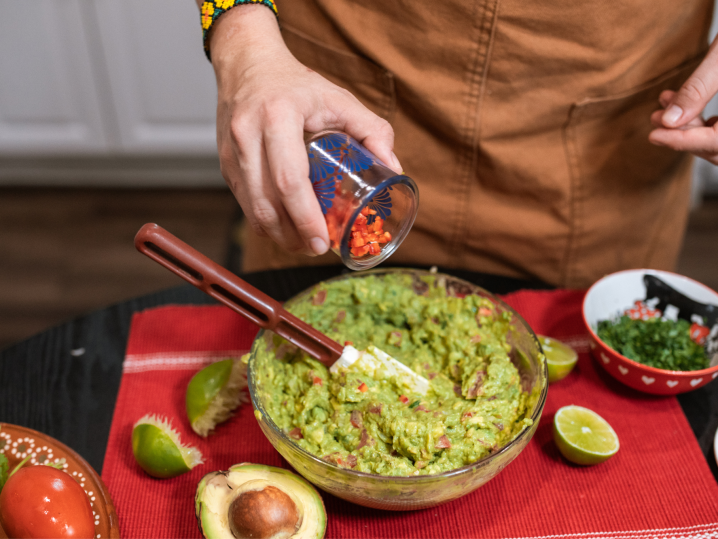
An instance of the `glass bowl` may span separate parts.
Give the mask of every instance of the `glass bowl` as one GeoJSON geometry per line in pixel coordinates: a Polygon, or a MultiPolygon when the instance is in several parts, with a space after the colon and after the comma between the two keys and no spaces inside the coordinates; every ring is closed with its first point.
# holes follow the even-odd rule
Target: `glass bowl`
{"type": "MultiPolygon", "coordinates": [[[[347,279],[361,279],[368,275],[386,275],[394,272],[413,275],[414,291],[419,293],[428,286],[421,278],[430,275],[443,279],[448,293],[457,296],[473,294],[488,298],[495,306],[497,313],[509,313],[512,330],[506,341],[512,345],[511,361],[518,367],[524,391],[538,390],[530,408],[530,414],[533,424],[522,431],[509,443],[490,455],[469,465],[439,474],[402,477],[376,475],[339,467],[302,449],[274,423],[263,405],[261,385],[257,375],[261,367],[256,352],[260,347],[275,347],[272,332],[260,331],[253,344],[248,366],[248,384],[255,415],[264,434],[281,455],[304,477],[319,488],[345,500],[367,507],[389,510],[415,510],[439,505],[467,494],[484,485],[519,455],[529,442],[538,426],[547,395],[547,368],[537,337],[524,319],[496,296],[477,286],[452,276],[411,269],[381,269],[355,274],[343,275],[325,282],[347,279]]],[[[299,302],[311,301],[315,286],[289,300],[285,306],[289,308],[299,302]]]]}
{"type": "Polygon", "coordinates": [[[336,131],[324,131],[314,135],[306,141],[311,183],[325,217],[330,239],[330,247],[342,260],[347,267],[353,270],[365,270],[375,266],[390,256],[402,242],[412,227],[418,211],[419,196],[417,186],[411,178],[393,171],[355,139],[344,133],[336,131]]]}

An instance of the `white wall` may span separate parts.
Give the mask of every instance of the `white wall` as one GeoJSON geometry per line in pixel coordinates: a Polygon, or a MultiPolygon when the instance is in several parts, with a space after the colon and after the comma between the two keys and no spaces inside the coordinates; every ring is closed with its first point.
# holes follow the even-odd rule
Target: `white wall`
{"type": "MultiPolygon", "coordinates": [[[[0,20],[0,185],[205,186],[224,186],[217,161],[214,124],[216,93],[213,71],[202,50],[198,8],[193,0],[36,0],[32,1],[3,2],[0,20]]],[[[718,193],[718,167],[698,159],[694,171],[694,204],[698,204],[704,192],[718,193]]],[[[718,115],[718,97],[707,107],[707,116],[718,115]]],[[[718,20],[715,16],[711,37],[718,33],[718,20]]]]}
{"type": "Polygon", "coordinates": [[[215,138],[216,87],[212,67],[203,54],[199,11],[193,0],[36,0],[32,2],[3,2],[0,18],[0,185],[48,185],[148,186],[163,185],[190,186],[225,185],[219,170],[215,138]]]}

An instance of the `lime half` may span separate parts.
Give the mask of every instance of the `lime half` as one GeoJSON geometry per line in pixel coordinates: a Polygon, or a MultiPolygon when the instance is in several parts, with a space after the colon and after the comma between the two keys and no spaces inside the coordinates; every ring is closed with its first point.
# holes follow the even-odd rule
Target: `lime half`
{"type": "Polygon", "coordinates": [[[547,362],[548,372],[548,380],[550,384],[566,377],[573,369],[577,362],[578,356],[575,350],[561,341],[541,335],[538,335],[547,362]]]}
{"type": "Polygon", "coordinates": [[[201,452],[196,448],[183,445],[180,441],[178,434],[167,420],[154,415],[145,415],[134,426],[132,434],[132,447],[134,456],[141,468],[153,477],[162,478],[174,477],[188,471],[199,464],[203,463],[201,452]]]}
{"type": "Polygon", "coordinates": [[[579,406],[571,405],[560,408],[554,416],[554,439],[562,455],[571,462],[582,465],[593,465],[603,462],[615,454],[619,449],[619,443],[618,436],[608,422],[592,410],[579,406]]]}

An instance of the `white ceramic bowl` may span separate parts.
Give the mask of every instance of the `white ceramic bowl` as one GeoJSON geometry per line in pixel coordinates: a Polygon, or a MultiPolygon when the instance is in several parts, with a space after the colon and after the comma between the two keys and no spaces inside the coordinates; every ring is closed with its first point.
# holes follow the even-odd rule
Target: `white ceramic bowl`
{"type": "MultiPolygon", "coordinates": [[[[638,363],[618,353],[601,341],[596,332],[599,321],[614,318],[633,306],[635,301],[647,299],[647,288],[644,282],[644,275],[656,276],[671,287],[699,303],[718,305],[718,293],[693,279],[670,272],[646,269],[637,269],[618,272],[604,277],[595,283],[586,294],[583,304],[583,319],[591,338],[591,351],[597,362],[611,375],[626,385],[643,392],[660,395],[673,395],[697,389],[718,377],[718,353],[714,354],[709,368],[696,371],[674,371],[659,369],[638,363]]],[[[674,306],[669,306],[664,312],[668,317],[675,316],[678,309],[674,306]]],[[[717,339],[718,335],[712,335],[717,339]]]]}

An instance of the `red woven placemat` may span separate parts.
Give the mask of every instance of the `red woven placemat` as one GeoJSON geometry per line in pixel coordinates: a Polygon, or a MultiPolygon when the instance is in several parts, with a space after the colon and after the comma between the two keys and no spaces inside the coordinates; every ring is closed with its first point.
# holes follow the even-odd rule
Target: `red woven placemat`
{"type": "MultiPolygon", "coordinates": [[[[588,356],[588,340],[579,317],[583,293],[572,291],[523,291],[504,297],[538,333],[565,340],[580,351],[578,365],[567,378],[551,386],[539,429],[526,449],[505,470],[479,490],[440,507],[414,512],[387,512],[362,508],[322,492],[328,514],[327,537],[397,538],[402,537],[597,537],[645,538],[650,537],[718,537],[718,487],[676,399],[644,395],[624,386],[609,376],[588,356]],[[552,440],[551,421],[556,410],[570,403],[592,408],[610,422],[621,440],[620,452],[604,464],[592,467],[573,466],[562,459],[552,440]]],[[[140,312],[133,317],[123,376],[116,405],[102,476],[111,493],[118,512],[122,537],[199,537],[193,502],[196,485],[203,475],[244,461],[289,467],[264,437],[248,404],[205,441],[190,431],[184,409],[185,388],[195,371],[210,361],[247,352],[257,329],[226,307],[169,306],[140,312]],[[133,424],[146,413],[159,413],[172,419],[183,440],[199,447],[206,463],[177,478],[162,481],[148,477],[135,463],[130,443],[133,424]]]]}

